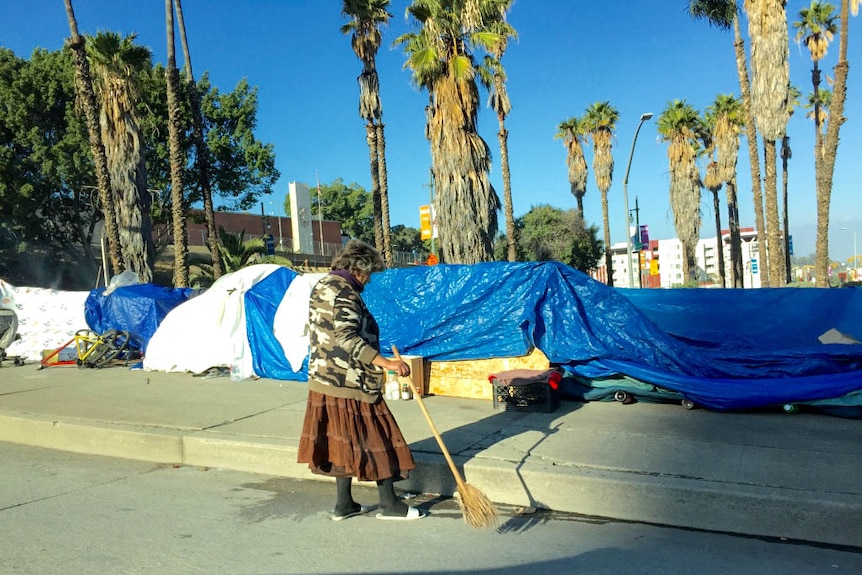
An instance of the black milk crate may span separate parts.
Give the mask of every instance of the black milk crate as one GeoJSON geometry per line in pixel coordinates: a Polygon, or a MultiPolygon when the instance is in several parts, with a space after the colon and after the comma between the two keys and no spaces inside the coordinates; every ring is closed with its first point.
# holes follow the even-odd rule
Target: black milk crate
{"type": "Polygon", "coordinates": [[[554,411],[558,408],[560,400],[559,384],[562,374],[557,369],[545,370],[518,369],[489,375],[489,381],[493,386],[493,409],[501,411],[526,412],[540,412],[549,413],[554,411]]]}

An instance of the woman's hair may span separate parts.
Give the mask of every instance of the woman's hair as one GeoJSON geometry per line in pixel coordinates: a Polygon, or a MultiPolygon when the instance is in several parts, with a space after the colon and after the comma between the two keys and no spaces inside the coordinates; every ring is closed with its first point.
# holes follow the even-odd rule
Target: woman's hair
{"type": "Polygon", "coordinates": [[[380,254],[377,250],[360,240],[352,239],[345,245],[343,249],[333,260],[330,267],[331,270],[344,270],[350,272],[360,272],[370,275],[375,272],[381,271],[385,268],[380,254]]]}

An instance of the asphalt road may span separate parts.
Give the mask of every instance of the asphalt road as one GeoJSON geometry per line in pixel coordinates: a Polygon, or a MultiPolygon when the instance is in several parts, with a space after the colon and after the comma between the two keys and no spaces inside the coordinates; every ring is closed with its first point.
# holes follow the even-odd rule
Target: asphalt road
{"type": "MultiPolygon", "coordinates": [[[[563,513],[503,508],[498,529],[475,531],[464,523],[455,503],[429,494],[417,496],[413,502],[430,511],[430,517],[410,523],[384,522],[367,515],[336,523],[328,519],[335,486],[317,481],[303,481],[215,469],[167,466],[128,460],[75,454],[0,442],[0,573],[44,575],[129,574],[353,574],[357,573],[518,574],[734,574],[781,575],[854,574],[862,572],[862,554],[859,549],[833,548],[587,518],[563,513]]],[[[355,487],[355,498],[363,503],[376,504],[376,488],[355,487]]]]}

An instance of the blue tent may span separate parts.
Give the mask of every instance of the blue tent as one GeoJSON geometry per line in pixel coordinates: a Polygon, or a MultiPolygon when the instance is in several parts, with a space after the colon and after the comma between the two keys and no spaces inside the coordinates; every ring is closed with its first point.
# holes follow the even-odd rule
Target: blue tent
{"type": "Polygon", "coordinates": [[[187,300],[195,292],[188,288],[170,288],[147,284],[136,284],[116,288],[106,294],[106,288],[99,288],[92,290],[85,301],[85,319],[90,329],[100,335],[109,330],[127,331],[130,336],[130,343],[145,353],[147,344],[160,323],[171,310],[187,300]]]}

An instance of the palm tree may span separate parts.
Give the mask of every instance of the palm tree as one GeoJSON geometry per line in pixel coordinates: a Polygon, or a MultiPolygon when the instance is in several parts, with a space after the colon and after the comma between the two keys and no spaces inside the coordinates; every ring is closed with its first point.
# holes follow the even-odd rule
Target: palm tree
{"type": "Polygon", "coordinates": [[[717,176],[726,186],[728,221],[730,233],[730,257],[731,269],[730,286],[736,288],[743,288],[743,266],[737,194],[737,162],[740,143],[739,139],[744,120],[743,104],[731,94],[719,94],[706,111],[707,124],[711,130],[711,139],[714,144],[716,154],[717,176]]]}
{"type": "Polygon", "coordinates": [[[185,205],[183,191],[183,173],[186,162],[182,147],[183,126],[180,114],[179,75],[176,65],[173,0],[165,0],[167,52],[166,79],[166,88],[168,115],[168,133],[171,181],[171,208],[174,252],[174,274],[173,281],[174,287],[188,287],[188,242],[185,221],[185,205]]]}
{"type": "Polygon", "coordinates": [[[99,128],[99,111],[85,48],[85,38],[79,34],[76,19],[71,0],[64,0],[71,36],[68,45],[72,53],[76,72],[76,90],[79,99],[83,104],[91,151],[94,161],[98,193],[104,220],[104,226],[113,272],[120,273],[125,270],[125,266],[121,248],[119,232],[116,222],[116,216],[106,153],[99,128]]]}
{"type": "Polygon", "coordinates": [[[506,88],[506,75],[501,61],[508,45],[508,38],[517,38],[514,30],[505,20],[504,12],[499,21],[493,22],[489,28],[502,37],[503,41],[491,48],[491,55],[486,56],[484,67],[480,68],[480,75],[484,85],[489,89],[489,105],[496,113],[499,125],[498,138],[500,147],[501,173],[503,181],[504,203],[504,211],[506,224],[507,252],[508,261],[513,262],[517,260],[516,245],[517,239],[513,211],[508,146],[508,132],[505,126],[505,120],[511,109],[511,105],[506,88]]]}
{"type": "MultiPolygon", "coordinates": [[[[802,9],[799,13],[800,21],[793,23],[797,31],[796,42],[804,41],[809,51],[813,63],[812,70],[812,82],[813,90],[808,101],[812,112],[808,115],[814,119],[815,135],[815,146],[814,150],[816,194],[818,201],[818,231],[821,226],[828,227],[829,216],[828,211],[829,201],[821,202],[825,192],[821,187],[823,180],[820,176],[825,161],[823,144],[824,130],[826,123],[826,118],[822,117],[821,82],[819,62],[826,54],[830,43],[837,31],[833,5],[812,0],[810,7],[802,9]],[[821,206],[827,210],[825,213],[821,212],[821,206]]],[[[815,272],[818,278],[819,273],[815,272]]]]}
{"type": "MultiPolygon", "coordinates": [[[[792,151],[790,147],[790,140],[789,136],[785,135],[782,140],[782,146],[780,152],[780,156],[782,160],[782,190],[783,212],[784,245],[785,259],[786,281],[788,284],[792,282],[790,255],[790,240],[788,200],[788,162],[792,157],[792,151]]],[[[789,91],[788,106],[789,114],[792,118],[795,108],[799,106],[799,98],[801,94],[799,89],[791,85],[789,91]]]]}
{"type": "Polygon", "coordinates": [[[385,264],[389,267],[393,263],[389,221],[388,189],[385,156],[385,140],[379,89],[379,79],[376,67],[376,55],[383,39],[379,28],[387,24],[392,15],[388,11],[389,0],[343,0],[342,14],[351,20],[340,29],[345,34],[351,34],[352,49],[363,65],[363,69],[358,78],[360,94],[359,113],[366,122],[366,139],[369,149],[372,183],[372,195],[374,211],[375,245],[382,252],[385,264]]]}
{"type": "MultiPolygon", "coordinates": [[[[584,121],[586,128],[593,143],[593,171],[595,175],[596,184],[601,193],[603,218],[605,250],[605,261],[609,286],[613,286],[612,260],[607,195],[612,183],[614,161],[611,153],[615,127],[619,117],[618,111],[608,102],[595,102],[585,112],[584,121]]],[[[632,265],[630,261],[625,265],[632,265]]]]}
{"type": "Polygon", "coordinates": [[[766,248],[769,283],[776,286],[781,285],[785,277],[783,250],[778,211],[776,142],[784,137],[789,116],[787,103],[789,94],[789,49],[785,0],[744,0],[743,6],[748,16],[748,28],[751,39],[752,83],[752,104],[755,121],[764,141],[765,194],[766,216],[766,248]]]}
{"type": "Polygon", "coordinates": [[[815,263],[816,282],[818,286],[828,286],[827,269],[829,264],[828,249],[828,219],[832,185],[839,138],[840,127],[845,122],[844,111],[849,64],[847,60],[848,22],[851,10],[854,16],[858,14],[859,0],[842,0],[840,16],[839,57],[834,72],[833,96],[828,109],[830,117],[824,143],[824,161],[823,168],[817,176],[818,181],[817,188],[818,192],[817,203],[818,218],[815,263]]]}
{"type": "MultiPolygon", "coordinates": [[[[829,108],[832,102],[832,91],[826,88],[820,88],[816,96],[813,92],[808,94],[804,108],[810,110],[805,114],[806,118],[814,121],[816,130],[821,140],[825,136],[829,118],[829,108]]],[[[817,159],[822,159],[825,153],[825,149],[821,146],[816,155],[817,159]]]]}
{"type": "Polygon", "coordinates": [[[443,260],[449,263],[474,263],[493,260],[493,243],[497,228],[497,211],[501,202],[489,180],[490,150],[477,131],[479,99],[474,52],[479,49],[491,54],[506,38],[490,29],[508,11],[512,0],[415,0],[406,11],[419,26],[418,32],[404,34],[395,41],[402,46],[408,58],[406,66],[412,70],[414,83],[429,92],[429,102],[426,108],[426,134],[431,144],[432,163],[436,190],[436,203],[443,260]]]}
{"type": "MultiPolygon", "coordinates": [[[[245,240],[245,231],[238,233],[226,232],[221,225],[218,229],[220,240],[217,247],[220,262],[219,266],[227,273],[231,273],[252,264],[263,263],[274,263],[291,268],[290,261],[278,256],[267,256],[267,249],[262,237],[245,240]]],[[[214,265],[204,264],[195,265],[195,272],[190,279],[191,287],[202,288],[209,287],[217,278],[214,274],[214,265]]]]}
{"type": "MultiPolygon", "coordinates": [[[[722,180],[719,173],[719,167],[718,163],[715,159],[715,146],[710,135],[710,142],[706,153],[709,159],[702,182],[703,186],[711,192],[713,196],[713,207],[715,222],[718,271],[718,282],[721,287],[726,287],[725,267],[724,262],[723,243],[723,239],[721,231],[721,225],[719,192],[723,184],[722,180]]],[[[713,126],[711,122],[711,118],[707,115],[705,119],[706,127],[712,132],[713,126]]]]}
{"type": "Polygon", "coordinates": [[[586,193],[588,170],[583,148],[586,132],[586,124],[579,118],[574,116],[558,124],[558,131],[554,138],[562,139],[567,151],[566,161],[568,168],[568,175],[570,183],[570,191],[575,196],[579,212],[583,215],[583,198],[586,193]]]}
{"type": "Polygon", "coordinates": [[[186,85],[192,116],[192,133],[195,149],[195,164],[198,175],[198,182],[203,200],[206,225],[207,229],[207,242],[209,246],[214,278],[218,279],[223,272],[218,250],[219,238],[215,224],[213,199],[210,178],[210,158],[203,134],[203,124],[200,93],[195,82],[190,53],[184,22],[184,16],[181,0],[174,0],[184,59],[186,85]]]}
{"type": "MultiPolygon", "coordinates": [[[[739,16],[738,0],[690,0],[690,12],[693,17],[706,20],[712,25],[724,30],[734,29],[734,50],[743,111],[742,124],[745,126],[755,215],[755,223],[759,239],[766,238],[766,233],[761,182],[760,162],[757,144],[757,135],[752,106],[749,78],[744,41],[742,37],[739,16]]],[[[766,251],[762,250],[761,255],[762,267],[767,268],[766,251]]],[[[764,275],[761,282],[764,287],[769,286],[768,275],[764,275]]]]}
{"type": "Polygon", "coordinates": [[[668,153],[670,180],[670,202],[674,217],[674,224],[677,236],[681,240],[683,251],[683,276],[688,281],[696,281],[696,246],[699,238],[701,222],[700,205],[700,193],[701,183],[696,161],[699,144],[702,139],[704,130],[699,113],[684,100],[675,100],[667,106],[658,119],[658,130],[662,140],[669,143],[668,153]]]}
{"type": "Polygon", "coordinates": [[[146,283],[151,281],[155,250],[153,244],[150,214],[151,199],[147,189],[144,150],[136,105],[139,99],[138,88],[138,74],[152,66],[150,50],[134,43],[136,35],[132,34],[124,38],[113,32],[101,32],[88,40],[87,50],[95,76],[94,89],[101,102],[101,134],[105,146],[112,186],[115,196],[116,214],[123,257],[129,269],[137,273],[140,281],[146,283]]]}
{"type": "Polygon", "coordinates": [[[800,21],[794,22],[793,26],[797,29],[796,38],[797,43],[804,41],[809,51],[813,63],[812,72],[813,100],[812,104],[815,127],[815,173],[822,167],[822,140],[823,134],[821,128],[826,122],[820,118],[821,110],[821,103],[819,99],[821,78],[820,73],[819,62],[827,53],[828,47],[838,30],[835,22],[837,17],[833,15],[834,6],[827,2],[812,1],[810,7],[800,10],[799,15],[800,21]]]}

